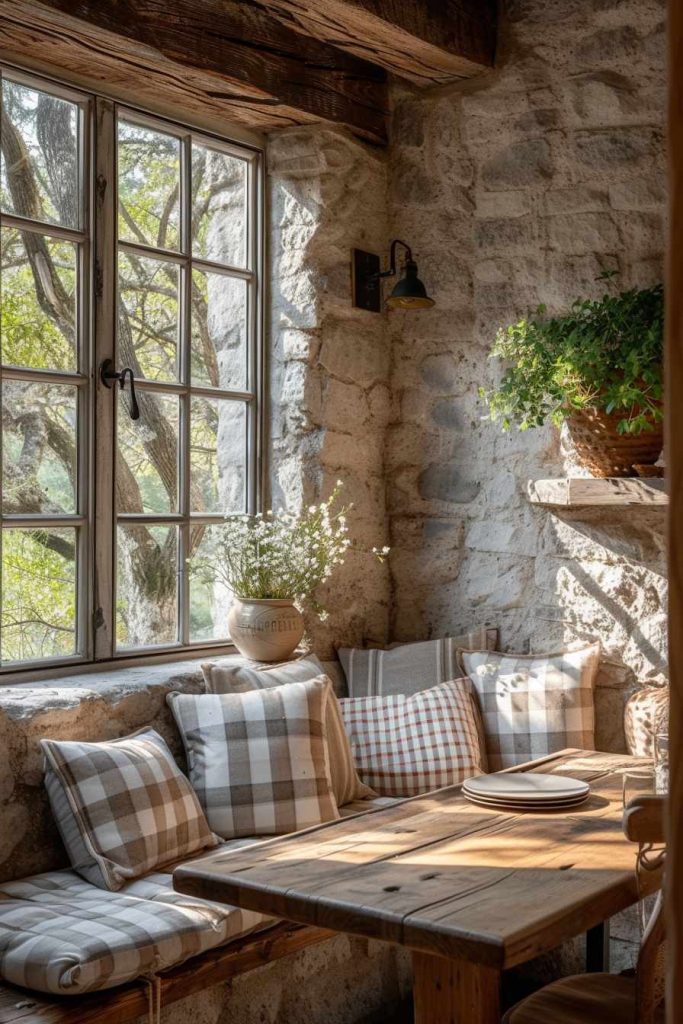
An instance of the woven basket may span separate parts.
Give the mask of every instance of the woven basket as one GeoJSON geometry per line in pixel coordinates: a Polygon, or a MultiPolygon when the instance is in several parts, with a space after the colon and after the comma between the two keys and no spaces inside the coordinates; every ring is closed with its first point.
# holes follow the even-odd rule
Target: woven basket
{"type": "Polygon", "coordinates": [[[616,428],[623,417],[620,413],[609,414],[601,410],[589,408],[571,413],[567,421],[570,435],[579,460],[597,478],[635,476],[634,465],[639,464],[644,466],[653,465],[658,459],[663,447],[663,433],[662,422],[651,419],[652,430],[639,434],[620,434],[616,428]]]}

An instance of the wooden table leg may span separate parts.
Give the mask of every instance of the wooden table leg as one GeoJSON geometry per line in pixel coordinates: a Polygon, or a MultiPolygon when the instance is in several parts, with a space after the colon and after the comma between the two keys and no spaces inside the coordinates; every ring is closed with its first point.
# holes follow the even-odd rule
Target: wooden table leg
{"type": "Polygon", "coordinates": [[[414,952],[413,957],[415,1024],[500,1024],[500,971],[494,968],[483,966],[464,960],[455,960],[414,952]]]}

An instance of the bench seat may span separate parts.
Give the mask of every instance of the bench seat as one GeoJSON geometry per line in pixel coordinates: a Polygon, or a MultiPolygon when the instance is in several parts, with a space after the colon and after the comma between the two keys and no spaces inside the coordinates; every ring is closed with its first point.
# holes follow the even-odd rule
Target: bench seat
{"type": "MultiPolygon", "coordinates": [[[[117,893],[97,888],[69,869],[0,884],[0,974],[5,981],[39,992],[63,995],[76,995],[120,985],[135,978],[156,973],[272,923],[270,919],[256,913],[188,897],[174,891],[171,873],[151,873],[130,883],[117,893]]],[[[248,845],[243,841],[226,844],[227,849],[248,845]]]]}
{"type": "MultiPolygon", "coordinates": [[[[117,893],[96,887],[71,870],[50,872],[0,884],[0,976],[4,981],[34,992],[73,997],[120,986],[135,979],[153,976],[242,937],[273,926],[274,920],[261,914],[187,896],[173,890],[172,865],[163,872],[154,872],[127,884],[117,893]]],[[[360,813],[395,801],[380,798],[356,802],[343,810],[345,815],[360,813]]],[[[258,844],[261,839],[239,839],[222,844],[225,852],[258,844]]]]}

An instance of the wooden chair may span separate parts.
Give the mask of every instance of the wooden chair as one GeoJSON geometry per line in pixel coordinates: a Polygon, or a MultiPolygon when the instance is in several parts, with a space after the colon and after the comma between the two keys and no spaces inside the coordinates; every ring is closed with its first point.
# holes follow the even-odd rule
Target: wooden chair
{"type": "MultiPolygon", "coordinates": [[[[613,975],[600,973],[579,975],[562,979],[552,983],[523,1000],[505,1014],[502,1024],[659,1024],[664,1022],[665,942],[663,900],[660,892],[642,938],[635,973],[613,975]]],[[[631,801],[624,813],[624,830],[627,837],[640,845],[637,870],[656,870],[662,867],[664,859],[663,845],[664,841],[664,799],[656,796],[640,796],[631,801]]]]}

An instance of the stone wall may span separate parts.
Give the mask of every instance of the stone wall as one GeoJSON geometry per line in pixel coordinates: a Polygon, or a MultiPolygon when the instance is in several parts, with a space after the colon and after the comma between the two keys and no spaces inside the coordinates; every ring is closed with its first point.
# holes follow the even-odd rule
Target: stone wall
{"type": "Polygon", "coordinates": [[[505,434],[486,420],[478,390],[500,371],[486,359],[497,329],[543,301],[551,312],[562,312],[577,295],[599,296],[605,287],[595,279],[602,269],[617,269],[620,286],[646,285],[662,279],[665,162],[663,128],[665,115],[664,0],[509,0],[502,14],[497,70],[476,80],[422,94],[402,87],[396,92],[390,157],[391,233],[410,242],[436,306],[427,312],[388,314],[392,354],[392,413],[386,452],[393,594],[392,638],[406,640],[456,631],[482,619],[500,626],[506,649],[543,651],[597,636],[605,646],[597,699],[599,745],[617,750],[623,747],[621,717],[626,693],[645,680],[661,680],[665,670],[665,607],[664,513],[634,508],[558,515],[530,506],[525,496],[528,479],[567,475],[572,456],[553,428],[505,434]]]}
{"type": "Polygon", "coordinates": [[[343,501],[352,502],[354,547],[332,584],[319,595],[331,618],[326,624],[313,614],[307,620],[311,641],[322,658],[330,654],[334,643],[382,642],[387,638],[390,593],[388,572],[371,553],[373,546],[382,547],[387,539],[383,453],[385,428],[390,412],[389,377],[390,361],[385,318],[350,308],[350,252],[354,246],[377,251],[387,243],[385,155],[364,146],[337,130],[314,127],[289,129],[272,138],[268,153],[268,185],[271,249],[269,358],[271,491],[273,504],[297,508],[328,497],[337,479],[344,480],[343,501]]]}

